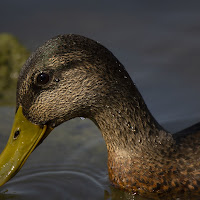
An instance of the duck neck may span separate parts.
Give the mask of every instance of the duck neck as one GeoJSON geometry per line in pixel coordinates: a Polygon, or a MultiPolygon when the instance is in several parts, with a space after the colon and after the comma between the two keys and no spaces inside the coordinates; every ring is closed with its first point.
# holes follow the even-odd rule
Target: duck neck
{"type": "Polygon", "coordinates": [[[142,98],[136,87],[131,87],[126,90],[121,87],[119,94],[118,92],[107,95],[108,97],[104,103],[101,109],[96,110],[95,114],[92,119],[101,131],[107,146],[108,156],[108,172],[111,182],[118,187],[138,191],[136,190],[142,186],[145,190],[153,191],[154,189],[148,187],[149,179],[155,176],[155,180],[159,180],[159,174],[163,174],[163,168],[165,168],[167,173],[170,167],[167,162],[172,160],[172,155],[174,154],[176,147],[171,134],[167,133],[163,129],[152,116],[142,98]],[[142,176],[144,179],[144,174],[147,176],[145,181],[138,182],[142,176]]]}
{"type": "Polygon", "coordinates": [[[135,86],[126,91],[109,95],[109,99],[106,99],[101,109],[99,109],[99,112],[96,111],[92,119],[99,128],[100,129],[107,146],[108,152],[110,151],[114,152],[124,150],[128,152],[134,152],[138,154],[141,153],[140,150],[143,151],[143,147],[150,149],[148,147],[155,148],[152,143],[161,143],[165,139],[166,133],[170,138],[172,134],[167,134],[164,130],[158,123],[151,114],[146,105],[142,97],[135,86]]]}

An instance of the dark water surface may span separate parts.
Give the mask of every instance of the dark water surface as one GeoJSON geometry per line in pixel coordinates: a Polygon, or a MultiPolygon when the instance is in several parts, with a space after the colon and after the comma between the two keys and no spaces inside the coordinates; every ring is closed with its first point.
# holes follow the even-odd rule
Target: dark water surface
{"type": "MultiPolygon", "coordinates": [[[[39,1],[39,0],[22,1],[2,0],[0,4],[0,32],[8,32],[16,35],[25,46],[32,51],[52,36],[65,33],[74,33],[83,35],[97,40],[110,49],[125,66],[141,92],[148,106],[157,120],[169,130],[174,132],[200,121],[200,21],[200,1],[164,1],[106,1],[76,0],[72,1],[60,0],[39,1]]],[[[107,156],[105,144],[98,129],[88,120],[74,119],[56,128],[48,137],[31,155],[17,176],[0,188],[0,199],[36,200],[43,199],[139,199],[146,199],[119,191],[110,186],[107,175],[107,156]]],[[[0,107],[0,151],[4,148],[10,132],[14,115],[14,108],[0,107]]]]}

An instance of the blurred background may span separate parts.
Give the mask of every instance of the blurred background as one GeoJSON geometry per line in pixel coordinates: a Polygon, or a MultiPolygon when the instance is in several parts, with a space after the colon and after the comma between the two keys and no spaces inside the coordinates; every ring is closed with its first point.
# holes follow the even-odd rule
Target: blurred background
{"type": "MultiPolygon", "coordinates": [[[[200,121],[200,16],[200,1],[168,1],[104,0],[99,1],[89,0],[75,0],[71,1],[65,0],[21,0],[17,1],[9,0],[0,0],[0,142],[0,151],[4,148],[11,128],[14,115],[16,84],[19,71],[27,58],[36,48],[55,35],[73,33],[82,35],[98,41],[112,51],[125,67],[136,84],[155,118],[168,130],[174,132],[200,121]]],[[[7,199],[67,199],[104,199],[108,199],[106,194],[112,191],[107,175],[107,169],[106,164],[107,156],[105,144],[99,131],[90,120],[74,119],[56,128],[41,145],[34,151],[21,171],[7,184],[0,188],[0,199],[7,199]]],[[[121,199],[124,194],[120,194],[111,199],[121,199]]]]}
{"type": "Polygon", "coordinates": [[[196,1],[162,1],[138,1],[128,0],[124,2],[117,0],[106,1],[78,0],[71,1],[63,0],[32,0],[28,1],[24,0],[17,1],[7,0],[1,0],[0,5],[0,32],[5,33],[12,34],[14,38],[10,35],[1,35],[0,40],[0,104],[14,104],[15,100],[15,81],[17,77],[17,73],[29,54],[45,41],[54,36],[60,34],[73,33],[83,35],[98,41],[111,50],[124,65],[141,92],[154,116],[162,123],[172,120],[178,120],[183,117],[193,121],[188,123],[199,121],[200,99],[200,81],[199,77],[200,69],[200,2],[196,1]]]}

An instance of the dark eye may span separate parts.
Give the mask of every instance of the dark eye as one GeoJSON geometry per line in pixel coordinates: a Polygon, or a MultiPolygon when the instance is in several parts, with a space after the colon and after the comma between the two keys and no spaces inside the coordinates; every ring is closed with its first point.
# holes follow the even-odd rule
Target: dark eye
{"type": "Polygon", "coordinates": [[[43,73],[40,73],[37,77],[37,83],[41,85],[43,85],[47,83],[48,83],[49,79],[49,75],[45,73],[41,72],[43,73]]]}

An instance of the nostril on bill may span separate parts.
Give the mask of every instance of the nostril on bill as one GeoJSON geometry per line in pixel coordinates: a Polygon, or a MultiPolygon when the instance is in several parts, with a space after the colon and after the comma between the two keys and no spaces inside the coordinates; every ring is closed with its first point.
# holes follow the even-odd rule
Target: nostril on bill
{"type": "Polygon", "coordinates": [[[14,134],[14,137],[12,138],[17,139],[18,135],[19,137],[20,131],[21,130],[16,130],[14,134]]]}

